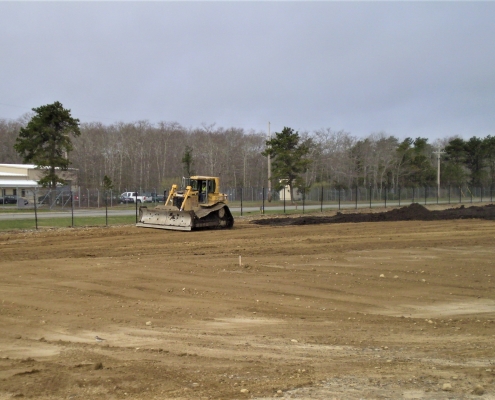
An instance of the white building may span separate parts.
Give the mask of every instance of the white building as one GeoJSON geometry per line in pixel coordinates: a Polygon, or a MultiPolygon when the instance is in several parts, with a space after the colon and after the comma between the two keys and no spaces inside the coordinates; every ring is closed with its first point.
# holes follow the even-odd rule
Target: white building
{"type": "MultiPolygon", "coordinates": [[[[288,201],[292,201],[290,192],[290,188],[289,185],[285,185],[279,192],[280,200],[283,201],[283,200],[288,201]]],[[[293,188],[294,199],[292,200],[297,201],[303,200],[302,199],[302,195],[297,188],[293,188]]]]}
{"type": "MultiPolygon", "coordinates": [[[[39,187],[38,180],[42,179],[43,173],[36,165],[28,164],[0,164],[0,197],[7,195],[17,195],[23,197],[32,197],[32,192],[39,187]]],[[[75,182],[75,170],[70,170],[68,171],[62,171],[60,175],[63,179],[67,180],[69,185],[73,186],[75,182]]]]}

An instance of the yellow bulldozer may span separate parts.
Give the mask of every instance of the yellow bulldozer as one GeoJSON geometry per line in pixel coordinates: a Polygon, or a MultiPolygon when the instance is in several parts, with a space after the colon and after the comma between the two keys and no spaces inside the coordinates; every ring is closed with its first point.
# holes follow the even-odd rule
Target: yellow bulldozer
{"type": "Polygon", "coordinates": [[[227,205],[227,195],[220,192],[220,181],[218,177],[200,176],[193,176],[189,178],[184,178],[180,190],[175,183],[171,189],[164,205],[160,205],[149,210],[145,205],[139,208],[139,220],[136,226],[141,227],[175,230],[189,231],[199,229],[232,228],[234,223],[234,219],[227,205]]]}

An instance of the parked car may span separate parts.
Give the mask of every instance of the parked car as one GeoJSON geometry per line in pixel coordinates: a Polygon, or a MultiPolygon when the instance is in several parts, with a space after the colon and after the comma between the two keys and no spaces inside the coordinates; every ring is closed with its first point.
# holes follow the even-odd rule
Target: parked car
{"type": "Polygon", "coordinates": [[[164,194],[151,193],[151,202],[156,203],[164,202],[164,201],[166,198],[166,190],[164,194]]]}
{"type": "Polygon", "coordinates": [[[143,193],[144,202],[150,203],[154,202],[154,193],[144,192],[146,193],[143,193]]]}
{"type": "Polygon", "coordinates": [[[119,199],[119,204],[127,204],[136,202],[134,197],[126,196],[121,196],[119,199]]]}
{"type": "Polygon", "coordinates": [[[144,195],[139,195],[139,193],[135,192],[125,192],[120,195],[122,196],[120,197],[137,199],[138,204],[139,203],[143,203],[147,201],[147,197],[144,195]]]}
{"type": "Polygon", "coordinates": [[[37,198],[38,205],[39,204],[49,204],[50,200],[50,199],[49,195],[42,195],[37,198]]]}
{"type": "Polygon", "coordinates": [[[18,203],[18,199],[21,199],[21,201],[24,201],[24,205],[25,205],[29,204],[28,200],[18,196],[14,195],[6,195],[3,199],[3,204],[16,204],[18,203]]]}

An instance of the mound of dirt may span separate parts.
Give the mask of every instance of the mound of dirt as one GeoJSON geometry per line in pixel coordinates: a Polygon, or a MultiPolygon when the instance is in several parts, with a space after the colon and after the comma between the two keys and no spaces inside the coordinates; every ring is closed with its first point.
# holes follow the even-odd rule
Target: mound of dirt
{"type": "Polygon", "coordinates": [[[422,221],[444,220],[465,219],[480,219],[495,220],[495,205],[491,204],[484,206],[472,206],[467,208],[463,205],[457,208],[431,211],[416,202],[408,206],[384,212],[370,213],[354,213],[344,214],[340,212],[333,216],[320,216],[312,215],[296,217],[265,218],[252,221],[252,223],[260,225],[282,226],[287,225],[304,225],[334,223],[399,221],[421,220],[422,221]]]}

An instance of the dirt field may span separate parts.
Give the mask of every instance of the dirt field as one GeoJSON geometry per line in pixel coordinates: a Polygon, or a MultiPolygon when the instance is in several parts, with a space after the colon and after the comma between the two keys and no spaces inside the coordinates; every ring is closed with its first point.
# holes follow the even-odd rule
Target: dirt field
{"type": "Polygon", "coordinates": [[[495,221],[476,219],[275,226],[258,225],[237,217],[234,229],[227,231],[178,232],[128,227],[74,229],[0,234],[0,399],[20,398],[51,399],[229,399],[257,398],[316,399],[495,399],[495,221]]]}

